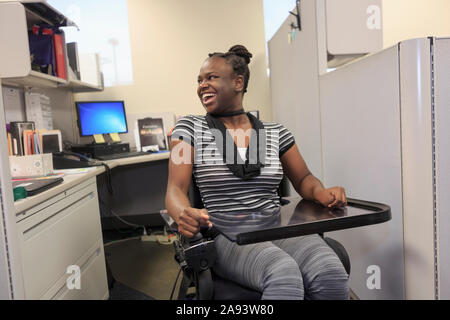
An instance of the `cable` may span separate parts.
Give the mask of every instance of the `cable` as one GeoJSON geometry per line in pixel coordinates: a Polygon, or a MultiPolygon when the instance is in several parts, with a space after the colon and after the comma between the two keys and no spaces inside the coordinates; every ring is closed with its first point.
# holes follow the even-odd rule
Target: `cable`
{"type": "MultiPolygon", "coordinates": [[[[101,162],[100,166],[101,165],[105,166],[106,180],[106,184],[108,191],[112,196],[114,195],[114,191],[112,183],[111,169],[105,162],[101,162]]],[[[140,225],[134,224],[128,222],[123,219],[118,215],[107,205],[102,201],[103,203],[117,219],[129,226],[137,228],[143,228],[143,235],[147,235],[146,228],[144,225],[140,225]]]]}
{"type": "Polygon", "coordinates": [[[116,240],[108,242],[104,244],[104,247],[110,246],[110,245],[123,242],[131,240],[135,240],[140,239],[140,236],[136,236],[138,237],[132,237],[124,239],[116,240]]]}
{"type": "Polygon", "coordinates": [[[107,183],[106,181],[107,188],[110,194],[113,195],[114,195],[114,190],[112,185],[111,168],[104,162],[102,162],[101,165],[103,165],[105,168],[106,177],[107,183]]]}
{"type": "MultiPolygon", "coordinates": [[[[139,225],[128,222],[123,219],[107,204],[106,204],[104,200],[99,197],[100,202],[113,214],[116,218],[125,224],[135,228],[136,229],[140,228],[144,228],[145,231],[145,226],[143,225],[139,225]]],[[[117,231],[119,231],[118,229],[117,231]]]]}
{"type": "Polygon", "coordinates": [[[112,212],[114,216],[119,220],[125,224],[130,226],[133,227],[137,228],[141,228],[141,227],[145,229],[145,226],[143,225],[139,225],[128,222],[123,219],[119,216],[111,209],[110,208],[111,214],[112,212]]]}
{"type": "Polygon", "coordinates": [[[182,270],[181,267],[180,269],[177,276],[173,287],[172,290],[170,297],[169,301],[170,300],[174,299],[173,298],[173,296],[176,286],[177,283],[182,270]]]}

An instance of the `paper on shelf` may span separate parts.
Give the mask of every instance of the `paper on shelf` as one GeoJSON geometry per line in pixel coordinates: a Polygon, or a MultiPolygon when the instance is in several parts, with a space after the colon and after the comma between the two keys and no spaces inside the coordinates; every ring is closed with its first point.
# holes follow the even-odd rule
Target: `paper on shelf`
{"type": "Polygon", "coordinates": [[[24,118],[24,112],[21,101],[20,94],[19,90],[15,88],[7,88],[3,87],[2,90],[3,94],[6,123],[9,123],[13,121],[22,121],[24,118]]]}
{"type": "Polygon", "coordinates": [[[52,130],[53,126],[52,113],[50,103],[50,98],[44,95],[39,93],[25,92],[25,97],[26,115],[27,121],[34,121],[36,129],[43,129],[52,130]]]}

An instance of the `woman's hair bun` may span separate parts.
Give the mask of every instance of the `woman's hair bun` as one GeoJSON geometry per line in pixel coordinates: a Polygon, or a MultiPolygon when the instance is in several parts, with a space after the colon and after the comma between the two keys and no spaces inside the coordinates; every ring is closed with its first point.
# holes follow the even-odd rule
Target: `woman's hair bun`
{"type": "Polygon", "coordinates": [[[244,58],[244,59],[248,65],[253,55],[249,52],[245,46],[241,45],[233,45],[229,50],[229,52],[234,54],[240,57],[244,58]]]}

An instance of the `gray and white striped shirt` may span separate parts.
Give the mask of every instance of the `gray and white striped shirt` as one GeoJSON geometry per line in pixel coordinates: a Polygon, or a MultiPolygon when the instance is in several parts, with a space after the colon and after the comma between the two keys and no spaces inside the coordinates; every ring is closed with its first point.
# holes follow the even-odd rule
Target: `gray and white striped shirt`
{"type": "MultiPolygon", "coordinates": [[[[172,133],[172,139],[179,139],[191,144],[194,148],[194,157],[193,172],[203,203],[209,214],[212,223],[218,227],[235,230],[240,229],[242,223],[252,223],[248,218],[256,213],[269,216],[278,211],[281,205],[277,194],[277,190],[283,176],[283,171],[280,160],[281,156],[295,144],[294,138],[290,131],[280,124],[267,122],[263,122],[266,140],[264,165],[261,169],[260,175],[245,180],[234,175],[228,167],[219,151],[212,131],[208,126],[204,116],[186,116],[178,121],[172,133]]],[[[252,222],[258,224],[263,222],[259,220],[252,222]]]]}

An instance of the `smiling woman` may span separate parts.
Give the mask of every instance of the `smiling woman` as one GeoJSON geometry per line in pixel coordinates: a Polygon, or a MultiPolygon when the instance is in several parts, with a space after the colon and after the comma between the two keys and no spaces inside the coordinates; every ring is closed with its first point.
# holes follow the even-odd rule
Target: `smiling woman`
{"type": "Polygon", "coordinates": [[[242,104],[242,99],[247,90],[250,74],[248,66],[253,55],[242,45],[235,45],[226,53],[215,53],[209,54],[209,59],[206,60],[201,69],[198,78],[198,84],[197,93],[203,105],[208,113],[217,115],[219,111],[221,114],[238,111],[243,109],[242,104]],[[229,103],[220,110],[216,109],[222,105],[225,100],[229,103]],[[241,92],[243,95],[235,94],[241,92]],[[226,63],[222,63],[224,59],[226,63]]]}
{"type": "MultiPolygon", "coordinates": [[[[235,45],[227,53],[212,53],[204,62],[199,72],[197,94],[206,112],[206,116],[187,116],[179,120],[172,134],[171,152],[166,200],[166,208],[178,226],[178,231],[189,239],[199,232],[201,227],[218,228],[223,232],[233,234],[243,225],[239,217],[262,213],[267,216],[276,216],[280,211],[281,205],[277,190],[284,173],[288,176],[296,190],[303,198],[320,202],[323,206],[336,207],[346,206],[345,190],[340,187],[325,189],[320,181],[311,174],[297,147],[290,131],[280,124],[260,121],[249,113],[245,113],[242,102],[249,82],[250,72],[248,68],[252,55],[243,45],[235,45]],[[193,174],[205,208],[201,209],[192,207],[186,194],[193,174]],[[188,161],[180,162],[177,156],[180,148],[191,156],[188,161]]],[[[317,235],[239,246],[219,234],[214,240],[218,255],[214,270],[218,275],[260,292],[263,299],[344,299],[348,298],[348,275],[334,251],[317,235]]],[[[256,224],[251,218],[248,223],[256,224]]]]}

